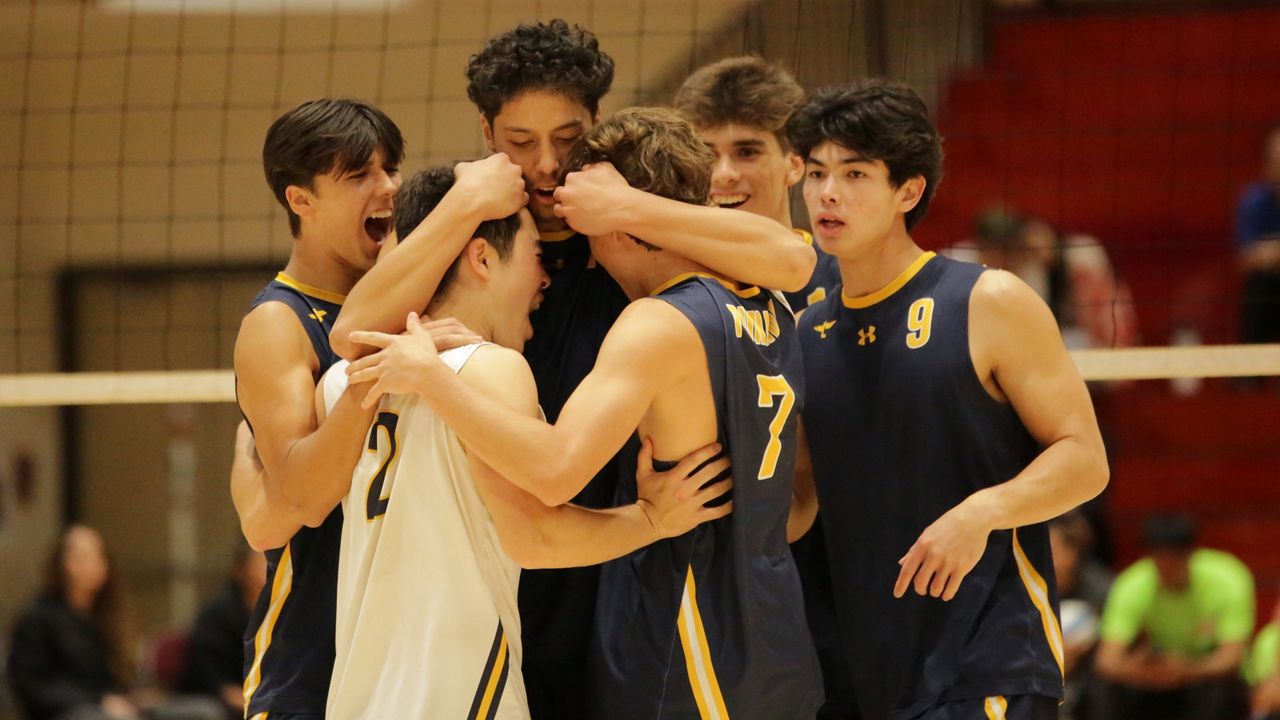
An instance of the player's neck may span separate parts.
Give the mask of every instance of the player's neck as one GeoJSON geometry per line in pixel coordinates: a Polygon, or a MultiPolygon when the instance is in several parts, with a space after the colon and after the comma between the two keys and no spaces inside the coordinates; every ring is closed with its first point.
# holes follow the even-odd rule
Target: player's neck
{"type": "Polygon", "coordinates": [[[432,320],[448,318],[454,318],[486,342],[493,342],[494,333],[493,329],[494,325],[490,307],[483,302],[485,296],[481,293],[467,293],[457,292],[460,288],[455,287],[447,296],[438,302],[433,300],[426,309],[426,313],[432,320]]]}
{"type": "Polygon", "coordinates": [[[912,239],[903,226],[899,225],[885,239],[858,256],[852,257],[841,256],[837,258],[843,287],[843,294],[849,297],[858,297],[876,292],[889,284],[913,263],[924,252],[912,239]]]}
{"type": "Polygon", "coordinates": [[[626,283],[619,282],[632,300],[652,295],[655,291],[670,283],[673,279],[691,273],[714,274],[710,269],[687,258],[667,251],[656,253],[651,262],[633,274],[631,287],[626,283]]]}
{"type": "Polygon", "coordinates": [[[363,271],[353,267],[343,261],[320,241],[305,241],[302,236],[294,239],[294,245],[284,272],[297,282],[341,295],[347,295],[363,274],[363,271]]]}

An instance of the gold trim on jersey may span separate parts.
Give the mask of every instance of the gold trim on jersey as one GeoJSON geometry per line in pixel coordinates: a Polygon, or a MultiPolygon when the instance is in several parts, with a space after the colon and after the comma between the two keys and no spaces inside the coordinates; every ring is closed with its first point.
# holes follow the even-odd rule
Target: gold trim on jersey
{"type": "Polygon", "coordinates": [[[844,306],[853,309],[862,309],[870,307],[888,298],[904,286],[931,260],[937,255],[933,252],[929,251],[924,253],[887,285],[873,293],[856,297],[852,297],[842,292],[842,299],[844,306]]]}
{"type": "Polygon", "coordinates": [[[1047,584],[1026,556],[1021,546],[1015,528],[1012,535],[1012,547],[1019,575],[1033,603],[1040,615],[1046,638],[1063,678],[1065,678],[1063,637],[1061,629],[1049,599],[1047,584]]]}
{"type": "Polygon", "coordinates": [[[557,231],[539,232],[539,240],[542,242],[560,242],[569,239],[578,233],[570,228],[565,230],[557,231]]]}
{"type": "Polygon", "coordinates": [[[290,545],[286,545],[276,568],[273,580],[269,604],[262,623],[254,636],[254,659],[244,685],[243,694],[246,711],[261,682],[262,663],[271,644],[274,629],[291,589],[293,571],[290,545]]]}
{"type": "Polygon", "coordinates": [[[495,717],[508,671],[508,645],[505,630],[499,622],[494,642],[485,665],[467,720],[486,720],[495,717]]]}
{"type": "Polygon", "coordinates": [[[987,720],[1006,720],[1007,716],[1007,699],[1003,696],[991,696],[984,699],[984,708],[987,720]]]}
{"type": "Polygon", "coordinates": [[[650,293],[651,297],[656,296],[677,285],[693,277],[704,277],[716,281],[736,295],[744,299],[753,297],[761,293],[760,288],[753,286],[740,286],[734,282],[707,272],[686,272],[678,275],[661,284],[650,293]]]}
{"type": "Polygon", "coordinates": [[[345,302],[345,295],[322,289],[302,283],[288,276],[285,272],[281,271],[276,274],[275,280],[316,299],[331,303],[340,305],[345,302]]]}
{"type": "Polygon", "coordinates": [[[811,233],[801,228],[793,228],[793,232],[800,237],[802,241],[804,241],[806,245],[813,246],[814,244],[814,240],[811,233]]]}
{"type": "Polygon", "coordinates": [[[699,711],[700,720],[730,720],[717,678],[707,642],[705,630],[697,603],[696,585],[692,565],[689,564],[678,617],[678,629],[692,692],[699,711]]]}
{"type": "Polygon", "coordinates": [[[269,712],[263,712],[255,715],[247,720],[268,720],[269,712]]]}

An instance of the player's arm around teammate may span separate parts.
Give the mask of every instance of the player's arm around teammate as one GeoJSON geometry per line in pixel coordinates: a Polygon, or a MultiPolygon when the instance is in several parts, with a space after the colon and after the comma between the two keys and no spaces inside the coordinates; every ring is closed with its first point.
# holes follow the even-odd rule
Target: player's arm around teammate
{"type": "Polygon", "coordinates": [[[975,492],[929,526],[901,560],[901,571],[893,591],[899,598],[912,588],[916,593],[950,600],[983,554],[990,532],[1047,521],[1096,496],[1106,486],[1109,476],[1105,450],[1087,389],[1063,344],[1055,321],[1048,307],[1026,284],[1008,272],[991,270],[982,275],[973,289],[969,308],[970,352],[975,370],[990,395],[1011,405],[1043,450],[1023,471],[1009,481],[975,492]]]}
{"type": "MultiPolygon", "coordinates": [[[[461,382],[437,356],[435,348],[413,336],[360,332],[351,337],[379,350],[349,366],[351,383],[374,383],[364,402],[372,406],[382,394],[416,393],[423,397],[473,453],[504,477],[548,506],[562,505],[574,497],[638,427],[655,396],[705,369],[705,354],[695,328],[678,310],[660,300],[642,299],[630,304],[608,333],[594,367],[566,403],[555,425],[515,412],[497,400],[461,382]]],[[[691,440],[685,447],[656,448],[662,457],[683,457],[706,443],[691,440]]]]}
{"type": "MultiPolygon", "coordinates": [[[[666,538],[678,536],[704,522],[728,515],[733,501],[709,509],[705,504],[731,491],[732,481],[728,479],[702,487],[729,468],[727,457],[710,462],[720,449],[712,445],[686,456],[672,472],[653,473],[651,444],[646,442],[639,459],[637,477],[639,500],[633,504],[599,511],[568,504],[549,506],[507,480],[475,454],[468,453],[478,488],[494,518],[504,550],[516,563],[526,568],[567,567],[600,564],[666,538]]],[[[518,352],[490,345],[480,350],[458,375],[463,383],[523,417],[539,418],[536,387],[528,364],[518,352]]]]}
{"type": "Polygon", "coordinates": [[[609,163],[598,163],[568,174],[555,192],[557,216],[564,218],[574,230],[588,236],[602,236],[614,232],[623,232],[688,258],[732,279],[766,288],[787,291],[799,290],[808,283],[817,261],[816,252],[790,229],[766,217],[745,211],[694,205],[658,196],[630,186],[622,175],[609,163]]]}

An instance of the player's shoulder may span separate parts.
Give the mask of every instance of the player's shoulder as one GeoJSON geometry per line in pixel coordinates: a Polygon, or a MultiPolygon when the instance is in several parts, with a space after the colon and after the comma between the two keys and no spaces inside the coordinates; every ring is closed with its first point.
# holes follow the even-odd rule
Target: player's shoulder
{"type": "Polygon", "coordinates": [[[313,364],[316,360],[310,340],[297,315],[292,308],[282,301],[271,300],[259,304],[248,312],[241,322],[235,345],[236,373],[243,373],[246,368],[260,365],[273,366],[280,363],[287,364],[303,360],[313,364]]]}
{"type": "Polygon", "coordinates": [[[467,348],[469,356],[457,371],[459,378],[469,385],[485,393],[503,400],[512,406],[523,408],[537,405],[537,389],[530,366],[522,354],[512,349],[491,343],[485,343],[478,346],[467,348]]]}
{"type": "Polygon", "coordinates": [[[1017,324],[1048,320],[1056,329],[1056,324],[1046,303],[1027,283],[1007,270],[986,268],[978,276],[970,295],[971,317],[985,320],[989,319],[1017,324]]]}

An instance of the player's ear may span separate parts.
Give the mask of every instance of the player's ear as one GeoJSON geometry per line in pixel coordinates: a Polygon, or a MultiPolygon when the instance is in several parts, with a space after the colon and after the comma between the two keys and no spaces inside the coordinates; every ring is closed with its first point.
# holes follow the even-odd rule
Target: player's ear
{"type": "Polygon", "coordinates": [[[314,193],[305,187],[296,185],[289,185],[285,190],[285,199],[293,213],[301,217],[310,217],[316,213],[316,206],[314,193]]]}
{"type": "Polygon", "coordinates": [[[798,154],[788,151],[786,154],[787,167],[786,178],[786,186],[789,188],[794,186],[803,178],[804,172],[804,161],[798,154]]]}
{"type": "Polygon", "coordinates": [[[493,247],[483,237],[476,237],[468,242],[463,252],[464,265],[479,277],[487,280],[490,275],[492,261],[494,257],[493,247]]]}
{"type": "Polygon", "coordinates": [[[493,130],[489,120],[481,113],[481,122],[482,132],[487,148],[491,153],[496,152],[493,130]]]}
{"type": "Polygon", "coordinates": [[[923,176],[916,175],[906,180],[898,190],[901,197],[899,206],[899,210],[905,214],[915,208],[923,196],[927,182],[923,176]]]}

